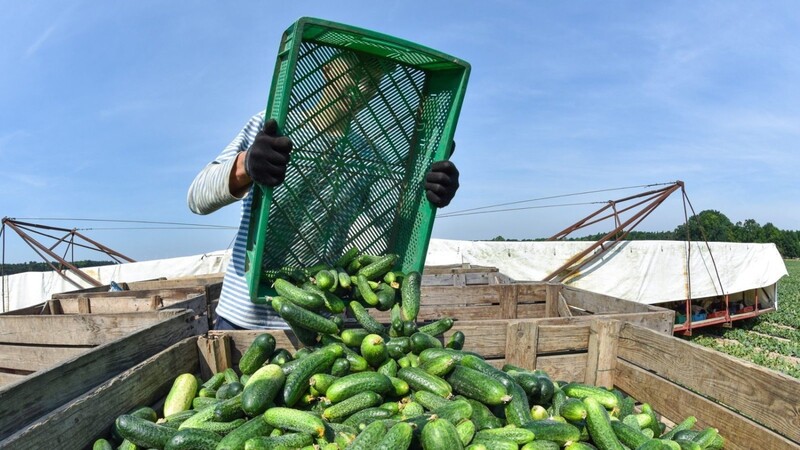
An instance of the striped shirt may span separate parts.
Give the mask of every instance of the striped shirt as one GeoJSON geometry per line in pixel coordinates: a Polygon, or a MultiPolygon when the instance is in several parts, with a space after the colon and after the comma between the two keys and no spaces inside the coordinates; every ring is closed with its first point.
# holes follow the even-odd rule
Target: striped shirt
{"type": "Polygon", "coordinates": [[[195,213],[205,215],[242,199],[241,218],[232,252],[232,256],[224,276],[222,289],[216,311],[218,315],[234,324],[247,329],[285,329],[289,327],[269,305],[258,305],[251,302],[245,275],[245,256],[252,201],[251,189],[241,199],[230,194],[229,179],[238,153],[248,149],[263,126],[265,119],[264,111],[252,117],[231,143],[227,145],[221,153],[197,175],[189,189],[187,201],[190,209],[195,213]]]}

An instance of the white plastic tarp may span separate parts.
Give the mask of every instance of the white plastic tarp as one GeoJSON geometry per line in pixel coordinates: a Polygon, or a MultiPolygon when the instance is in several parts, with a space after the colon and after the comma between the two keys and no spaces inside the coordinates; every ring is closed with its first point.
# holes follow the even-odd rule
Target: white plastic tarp
{"type": "MultiPolygon", "coordinates": [[[[219,251],[201,255],[86,268],[81,270],[106,285],[112,281],[119,282],[130,282],[161,278],[177,278],[223,272],[230,257],[230,251],[219,251]]],[[[94,287],[73,274],[67,273],[70,282],[54,272],[29,272],[6,276],[0,283],[0,292],[2,292],[2,312],[14,310],[41,303],[51,298],[52,294],[94,287]]]]}
{"type": "MultiPolygon", "coordinates": [[[[771,286],[787,273],[784,263],[774,244],[725,243],[714,242],[710,243],[671,241],[626,241],[615,246],[583,268],[575,277],[565,280],[565,284],[587,290],[641,303],[651,304],[695,298],[711,297],[771,286]],[[686,261],[690,261],[688,273],[686,261]]],[[[591,246],[593,242],[560,241],[546,242],[479,242],[432,239],[427,255],[426,265],[470,264],[496,267],[504,274],[517,281],[540,281],[580,252],[591,246]]]]}

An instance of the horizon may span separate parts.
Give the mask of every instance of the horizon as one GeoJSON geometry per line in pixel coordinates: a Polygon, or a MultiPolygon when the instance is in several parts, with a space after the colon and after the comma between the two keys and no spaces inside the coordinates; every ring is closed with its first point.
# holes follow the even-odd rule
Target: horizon
{"type": "MultiPolygon", "coordinates": [[[[253,113],[265,106],[281,32],[301,16],[319,17],[393,35],[464,59],[473,66],[455,138],[459,147],[453,159],[461,172],[461,187],[452,204],[439,216],[488,205],[683,180],[695,211],[718,210],[735,223],[751,219],[786,230],[800,230],[800,209],[790,207],[800,195],[800,184],[795,182],[800,155],[794,148],[800,134],[800,51],[795,44],[800,33],[800,4],[787,1],[712,1],[698,5],[689,1],[549,4],[506,0],[492,3],[404,2],[375,3],[355,0],[326,4],[294,4],[271,8],[261,2],[247,1],[231,6],[206,2],[133,2],[98,4],[83,1],[4,3],[6,13],[0,19],[0,61],[5,69],[0,75],[0,216],[67,228],[82,228],[84,234],[139,261],[193,255],[229,248],[238,223],[239,203],[207,216],[193,215],[186,205],[186,192],[195,174],[227,145],[253,113]],[[104,224],[75,219],[134,220],[202,225],[190,227],[104,224]]],[[[498,235],[511,239],[547,237],[592,212],[598,203],[635,193],[634,189],[618,189],[564,200],[529,202],[531,209],[437,218],[433,238],[487,241],[498,235]]],[[[683,204],[674,195],[638,227],[637,231],[668,231],[683,223],[683,204]]],[[[12,232],[6,238],[6,257],[25,262],[38,257],[12,232]]]]}

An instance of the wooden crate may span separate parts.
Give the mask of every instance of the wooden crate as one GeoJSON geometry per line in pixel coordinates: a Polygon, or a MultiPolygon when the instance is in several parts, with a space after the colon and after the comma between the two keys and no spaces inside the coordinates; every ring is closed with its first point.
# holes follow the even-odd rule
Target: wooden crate
{"type": "Polygon", "coordinates": [[[513,282],[509,277],[501,273],[498,268],[487,266],[480,266],[467,264],[455,265],[427,266],[423,269],[422,278],[422,286],[455,286],[509,284],[513,282]]]}
{"type": "Polygon", "coordinates": [[[186,337],[202,334],[206,328],[199,328],[192,311],[185,310],[167,310],[150,312],[123,314],[0,316],[0,379],[4,384],[0,389],[0,441],[75,398],[186,337]]]}
{"type": "MultiPolygon", "coordinates": [[[[478,285],[462,287],[446,286],[423,286],[421,293],[421,304],[418,320],[427,321],[450,317],[460,320],[525,319],[607,315],[635,322],[643,320],[650,324],[661,321],[663,325],[649,327],[671,334],[674,321],[674,311],[657,306],[636,303],[556,283],[540,283],[478,285]]],[[[379,320],[388,324],[390,312],[370,311],[379,320]]]]}
{"type": "MultiPolygon", "coordinates": [[[[545,369],[555,380],[582,381],[621,389],[643,402],[648,402],[668,421],[677,422],[690,415],[696,415],[699,426],[715,426],[727,439],[726,449],[743,450],[800,448],[800,413],[796,406],[800,385],[799,380],[742,361],[669,335],[634,324],[600,317],[540,320],[508,320],[490,324],[495,328],[506,325],[505,353],[494,359],[496,364],[506,361],[532,369],[545,369]]],[[[186,372],[215,372],[235,365],[244,350],[260,332],[252,331],[219,331],[205,336],[185,339],[60,408],[38,422],[0,442],[14,448],[83,448],[107,432],[117,416],[141,405],[157,405],[166,394],[176,375],[186,372]]],[[[293,349],[298,347],[290,331],[273,331],[279,347],[293,349]]],[[[491,348],[474,342],[478,337],[467,338],[467,348],[478,350],[491,348]]]]}
{"type": "Polygon", "coordinates": [[[193,277],[173,279],[163,279],[124,283],[129,290],[110,292],[108,286],[97,287],[63,293],[53,294],[51,299],[41,304],[9,312],[2,315],[21,315],[42,314],[46,315],[73,314],[114,314],[153,311],[164,309],[187,309],[195,312],[197,319],[205,322],[207,329],[211,327],[213,312],[218,301],[222,285],[222,274],[214,274],[193,277]]]}

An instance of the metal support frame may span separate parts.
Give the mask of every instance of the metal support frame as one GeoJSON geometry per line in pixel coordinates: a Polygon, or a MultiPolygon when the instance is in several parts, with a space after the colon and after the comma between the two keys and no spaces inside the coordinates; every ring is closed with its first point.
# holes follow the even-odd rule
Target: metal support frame
{"type": "Polygon", "coordinates": [[[598,210],[548,239],[553,240],[563,239],[571,233],[577,230],[613,217],[615,221],[616,227],[587,248],[572,257],[568,261],[545,277],[541,281],[555,282],[562,281],[572,275],[620,242],[645,218],[660,205],[673,193],[679,189],[683,189],[684,185],[682,181],[676,181],[675,183],[663,188],[646,192],[609,202],[598,210]],[[644,204],[642,209],[623,222],[620,218],[620,214],[631,210],[644,204]],[[616,209],[620,203],[644,198],[644,199],[624,208],[616,209]],[[602,216],[600,215],[610,208],[612,212],[602,216]],[[591,253],[599,248],[601,250],[592,255],[591,253]],[[610,246],[605,244],[610,242],[610,246]]]}
{"type": "Polygon", "coordinates": [[[65,259],[67,252],[72,250],[74,255],[74,247],[79,247],[103,253],[118,262],[135,262],[135,260],[124,255],[87,237],[76,230],[17,221],[7,217],[2,219],[2,229],[7,228],[15,232],[57,273],[64,279],[78,288],[83,288],[76,281],[69,278],[66,269],[85,282],[96,287],[102,286],[102,283],[89,275],[76,266],[65,259]],[[26,232],[38,234],[56,240],[49,248],[26,232]],[[53,251],[61,244],[67,244],[63,257],[53,251]],[[61,237],[53,236],[38,230],[58,231],[66,233],[61,237]],[[88,244],[82,244],[75,241],[76,237],[88,244]],[[58,266],[52,262],[57,262],[58,266]]]}

